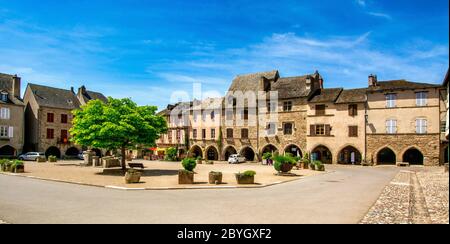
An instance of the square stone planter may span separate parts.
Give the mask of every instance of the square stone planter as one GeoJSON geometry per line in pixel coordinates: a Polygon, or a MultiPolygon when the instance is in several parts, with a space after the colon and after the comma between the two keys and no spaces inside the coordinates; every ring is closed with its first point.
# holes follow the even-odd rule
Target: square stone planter
{"type": "Polygon", "coordinates": [[[52,163],[56,163],[58,160],[55,158],[50,158],[49,157],[48,162],[52,163]]]}
{"type": "Polygon", "coordinates": [[[25,173],[25,166],[23,165],[18,165],[18,167],[17,165],[13,171],[13,173],[25,173]]]}
{"type": "Polygon", "coordinates": [[[315,165],[315,170],[318,171],[323,171],[321,172],[325,171],[325,165],[315,165]]]}
{"type": "Polygon", "coordinates": [[[179,176],[178,178],[179,184],[194,184],[194,172],[192,172],[184,170],[180,170],[178,176],[179,176]]]}
{"type": "Polygon", "coordinates": [[[45,163],[47,161],[46,158],[42,158],[40,157],[36,159],[36,162],[41,163],[45,163]]]}
{"type": "Polygon", "coordinates": [[[253,176],[246,176],[242,174],[236,174],[236,180],[239,185],[248,184],[254,184],[255,182],[255,177],[253,176]]]}
{"type": "Polygon", "coordinates": [[[210,172],[209,175],[209,184],[215,184],[217,185],[222,184],[223,176],[224,175],[220,172],[210,172]]]}
{"type": "Polygon", "coordinates": [[[128,171],[125,175],[125,180],[126,184],[135,184],[140,182],[141,174],[141,172],[135,171],[128,171]]]}

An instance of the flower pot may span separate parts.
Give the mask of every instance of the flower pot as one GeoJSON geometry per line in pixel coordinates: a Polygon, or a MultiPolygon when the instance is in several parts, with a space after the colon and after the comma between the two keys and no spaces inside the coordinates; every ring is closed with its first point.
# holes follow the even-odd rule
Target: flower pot
{"type": "Polygon", "coordinates": [[[242,184],[254,184],[255,180],[255,177],[253,176],[248,176],[241,174],[236,174],[236,177],[237,183],[241,185],[242,184]]]}
{"type": "Polygon", "coordinates": [[[194,172],[192,172],[184,170],[180,170],[179,173],[178,178],[179,184],[194,184],[194,172]]]}
{"type": "Polygon", "coordinates": [[[223,174],[220,172],[210,172],[209,175],[209,184],[218,184],[216,185],[222,184],[223,174]]]}
{"type": "Polygon", "coordinates": [[[314,171],[315,169],[316,171],[316,166],[313,164],[309,164],[309,168],[314,171]]]}
{"type": "Polygon", "coordinates": [[[125,180],[126,184],[135,184],[140,182],[141,174],[141,172],[127,172],[125,175],[125,180]]]}
{"type": "Polygon", "coordinates": [[[280,171],[284,173],[288,173],[289,172],[293,169],[294,165],[289,163],[283,163],[280,168],[280,171]]]}
{"type": "Polygon", "coordinates": [[[47,160],[51,163],[56,163],[57,161],[57,159],[55,158],[50,158],[47,160]]]}

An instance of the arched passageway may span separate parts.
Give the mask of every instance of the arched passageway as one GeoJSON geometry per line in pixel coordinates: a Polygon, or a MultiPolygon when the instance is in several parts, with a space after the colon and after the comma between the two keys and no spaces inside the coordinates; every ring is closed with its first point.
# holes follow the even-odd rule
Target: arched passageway
{"type": "Polygon", "coordinates": [[[377,155],[377,163],[380,164],[396,164],[396,156],[394,152],[389,148],[385,148],[381,150],[380,150],[377,155]]]}
{"type": "Polygon", "coordinates": [[[424,156],[423,155],[419,150],[415,148],[412,148],[408,150],[403,154],[403,162],[406,162],[412,165],[423,165],[424,160],[424,156]]]}
{"type": "Polygon", "coordinates": [[[234,154],[237,154],[237,152],[235,148],[231,146],[229,146],[225,149],[224,156],[225,161],[228,161],[229,157],[234,154]]]}
{"type": "Polygon", "coordinates": [[[202,149],[198,146],[193,146],[190,150],[190,157],[194,158],[198,158],[199,157],[203,158],[203,154],[202,149]]]}
{"type": "Polygon", "coordinates": [[[16,153],[16,149],[8,145],[1,147],[0,150],[0,158],[3,157],[12,157],[17,156],[16,153]]]}
{"type": "Polygon", "coordinates": [[[361,164],[362,157],[360,152],[355,147],[351,146],[348,146],[346,147],[340,151],[338,158],[338,163],[343,164],[354,164],[358,165],[361,164]]]}
{"type": "Polygon", "coordinates": [[[286,146],[285,153],[289,153],[293,155],[295,157],[303,157],[303,155],[300,148],[296,145],[289,145],[287,148],[286,146]]]}
{"type": "Polygon", "coordinates": [[[313,150],[312,151],[312,156],[313,160],[320,160],[322,163],[327,164],[332,164],[332,154],[328,147],[322,145],[317,147],[313,150]]]}
{"type": "Polygon", "coordinates": [[[56,147],[52,146],[53,147],[50,147],[46,150],[45,155],[48,159],[49,156],[56,156],[57,158],[61,158],[61,154],[60,150],[56,147]]]}
{"type": "Polygon", "coordinates": [[[207,160],[217,161],[219,158],[219,154],[217,150],[214,146],[212,146],[208,148],[206,152],[207,158],[207,160]]]}
{"type": "Polygon", "coordinates": [[[254,161],[255,159],[255,155],[256,155],[252,148],[248,147],[246,147],[241,150],[241,155],[246,158],[247,161],[254,161]]]}

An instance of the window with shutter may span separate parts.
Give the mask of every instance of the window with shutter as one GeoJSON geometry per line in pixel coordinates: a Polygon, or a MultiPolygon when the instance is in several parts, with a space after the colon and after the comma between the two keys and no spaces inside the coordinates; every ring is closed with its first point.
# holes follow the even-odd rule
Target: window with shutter
{"type": "Polygon", "coordinates": [[[229,128],[228,130],[227,128],[227,137],[228,139],[232,139],[233,137],[233,129],[229,128]]]}
{"type": "Polygon", "coordinates": [[[0,111],[0,119],[2,119],[6,120],[10,119],[10,109],[8,108],[1,108],[0,111]]]}
{"type": "Polygon", "coordinates": [[[394,134],[397,133],[397,121],[392,119],[391,120],[387,120],[386,123],[386,133],[390,134],[394,134]]]}
{"type": "Polygon", "coordinates": [[[54,122],[54,114],[52,113],[48,113],[47,116],[47,122],[52,123],[54,122]]]}
{"type": "Polygon", "coordinates": [[[395,94],[387,94],[386,97],[386,107],[389,108],[395,108],[396,106],[397,95],[395,94]]]}
{"type": "Polygon", "coordinates": [[[248,129],[242,129],[241,132],[241,138],[244,139],[248,139],[249,135],[248,134],[248,129]]]}
{"type": "Polygon", "coordinates": [[[8,138],[8,134],[9,130],[7,126],[0,126],[0,137],[3,138],[8,138]]]}
{"type": "Polygon", "coordinates": [[[9,138],[13,138],[14,136],[14,127],[9,127],[9,136],[8,134],[9,138]]]}
{"type": "Polygon", "coordinates": [[[416,122],[416,133],[419,134],[426,134],[427,132],[427,120],[425,119],[417,119],[416,122]]]}
{"type": "Polygon", "coordinates": [[[417,92],[416,95],[416,106],[426,106],[427,104],[427,92],[417,92]]]}
{"type": "Polygon", "coordinates": [[[325,125],[325,134],[326,136],[330,136],[331,134],[331,126],[329,125],[325,125]]]}
{"type": "Polygon", "coordinates": [[[325,111],[326,107],[325,105],[316,105],[315,108],[316,116],[320,116],[325,115],[325,111]]]}
{"type": "Polygon", "coordinates": [[[356,104],[352,104],[350,105],[349,106],[349,116],[357,116],[358,113],[357,106],[356,104]]]}
{"type": "Polygon", "coordinates": [[[358,126],[349,126],[349,137],[358,137],[358,126]]]}
{"type": "Polygon", "coordinates": [[[197,129],[193,129],[193,138],[196,139],[197,139],[197,129]]]}

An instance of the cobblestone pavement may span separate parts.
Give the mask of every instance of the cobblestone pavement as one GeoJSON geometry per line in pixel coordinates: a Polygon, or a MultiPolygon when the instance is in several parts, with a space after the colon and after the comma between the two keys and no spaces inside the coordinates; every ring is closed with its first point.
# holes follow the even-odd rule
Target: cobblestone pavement
{"type": "Polygon", "coordinates": [[[425,200],[426,201],[431,223],[438,224],[444,223],[449,224],[449,173],[444,173],[442,168],[426,168],[426,169],[417,173],[417,176],[421,186],[422,186],[425,200]]]}
{"type": "Polygon", "coordinates": [[[449,211],[448,207],[449,197],[449,184],[448,173],[444,173],[443,168],[435,167],[413,167],[406,170],[401,170],[384,190],[380,197],[361,222],[363,224],[414,224],[449,223],[449,211]]]}

